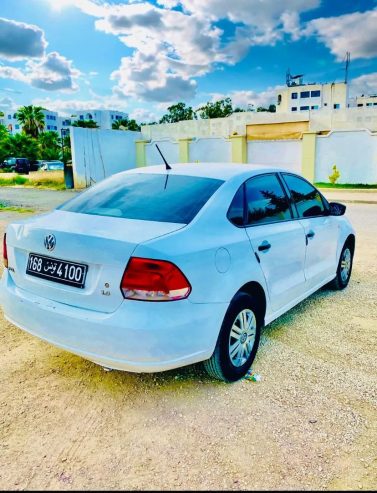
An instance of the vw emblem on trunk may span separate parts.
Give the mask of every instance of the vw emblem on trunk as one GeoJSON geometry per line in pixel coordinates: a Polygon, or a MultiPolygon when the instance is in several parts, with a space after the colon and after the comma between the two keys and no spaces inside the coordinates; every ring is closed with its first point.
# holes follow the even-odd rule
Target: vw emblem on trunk
{"type": "Polygon", "coordinates": [[[45,248],[50,251],[54,249],[56,245],[56,239],[54,235],[52,234],[50,234],[46,236],[44,242],[45,248]]]}

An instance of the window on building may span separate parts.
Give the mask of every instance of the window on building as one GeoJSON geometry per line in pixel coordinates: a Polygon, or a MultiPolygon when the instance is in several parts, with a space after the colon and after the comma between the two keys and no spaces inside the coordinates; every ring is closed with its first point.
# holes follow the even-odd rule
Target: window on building
{"type": "Polygon", "coordinates": [[[15,129],[19,129],[20,128],[19,124],[16,124],[15,127],[15,129]]]}
{"type": "Polygon", "coordinates": [[[111,115],[111,119],[113,120],[114,119],[114,115],[111,115]]]}
{"type": "Polygon", "coordinates": [[[320,97],[320,90],[314,90],[312,91],[311,92],[311,97],[320,97]]]}
{"type": "Polygon", "coordinates": [[[336,103],[333,105],[334,110],[335,109],[339,109],[340,108],[340,104],[336,103]]]}
{"type": "Polygon", "coordinates": [[[17,119],[17,115],[15,112],[13,115],[14,120],[15,119],[17,119]]]}
{"type": "Polygon", "coordinates": [[[9,114],[8,117],[8,119],[12,119],[12,115],[9,114]]]}
{"type": "Polygon", "coordinates": [[[327,105],[327,103],[324,103],[325,108],[327,105]]]}
{"type": "Polygon", "coordinates": [[[309,110],[310,107],[308,106],[301,106],[300,109],[300,111],[305,111],[309,110]]]}
{"type": "Polygon", "coordinates": [[[249,225],[270,223],[273,222],[288,220],[292,218],[288,199],[280,184],[279,180],[275,174],[269,174],[249,179],[246,183],[247,222],[249,225]]]}
{"type": "Polygon", "coordinates": [[[277,103],[279,106],[281,104],[282,96],[281,94],[278,94],[277,103]]]}
{"type": "Polygon", "coordinates": [[[317,105],[313,105],[312,107],[311,105],[311,110],[318,110],[319,108],[319,106],[317,105]]]}
{"type": "Polygon", "coordinates": [[[80,117],[80,120],[84,120],[84,115],[80,115],[79,119],[80,117]]]}
{"type": "Polygon", "coordinates": [[[367,108],[368,107],[372,106],[372,103],[366,103],[367,108]]]}
{"type": "Polygon", "coordinates": [[[292,106],[291,111],[297,111],[297,107],[293,107],[292,106]]]}
{"type": "Polygon", "coordinates": [[[363,107],[363,103],[359,103],[358,105],[357,103],[357,107],[363,107]]]}
{"type": "Polygon", "coordinates": [[[300,97],[303,98],[309,98],[310,96],[310,91],[303,91],[300,93],[300,97]]]}
{"type": "Polygon", "coordinates": [[[47,125],[47,130],[50,130],[50,125],[47,125]]]}
{"type": "Polygon", "coordinates": [[[377,106],[377,103],[373,103],[373,106],[377,106]]]}
{"type": "Polygon", "coordinates": [[[292,94],[291,92],[291,99],[298,99],[298,94],[297,92],[293,92],[292,94]]]}

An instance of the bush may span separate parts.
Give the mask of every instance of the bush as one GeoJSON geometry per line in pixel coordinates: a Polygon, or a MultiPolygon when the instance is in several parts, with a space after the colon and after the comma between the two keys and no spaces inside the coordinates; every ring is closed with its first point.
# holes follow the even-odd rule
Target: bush
{"type": "Polygon", "coordinates": [[[340,173],[335,164],[332,168],[333,172],[328,178],[329,178],[330,183],[335,184],[339,177],[340,177],[340,173]]]}

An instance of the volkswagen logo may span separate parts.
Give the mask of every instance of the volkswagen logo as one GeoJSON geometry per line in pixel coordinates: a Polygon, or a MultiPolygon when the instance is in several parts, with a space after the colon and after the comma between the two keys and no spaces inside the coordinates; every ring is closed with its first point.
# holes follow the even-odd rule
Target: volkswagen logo
{"type": "Polygon", "coordinates": [[[50,234],[46,236],[44,240],[44,245],[47,250],[51,251],[55,248],[56,244],[56,239],[54,235],[52,234],[50,234]]]}

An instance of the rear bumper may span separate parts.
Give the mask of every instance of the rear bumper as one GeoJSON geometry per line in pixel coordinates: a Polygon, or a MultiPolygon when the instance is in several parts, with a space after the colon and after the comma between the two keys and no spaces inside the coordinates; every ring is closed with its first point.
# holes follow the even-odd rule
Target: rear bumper
{"type": "Polygon", "coordinates": [[[6,318],[16,326],[56,346],[83,357],[105,367],[135,372],[157,372],[192,364],[209,358],[213,352],[219,332],[228,304],[194,304],[187,300],[171,302],[145,302],[126,300],[114,313],[103,313],[74,307],[43,298],[17,287],[6,270],[0,282],[0,301],[6,318]]]}

